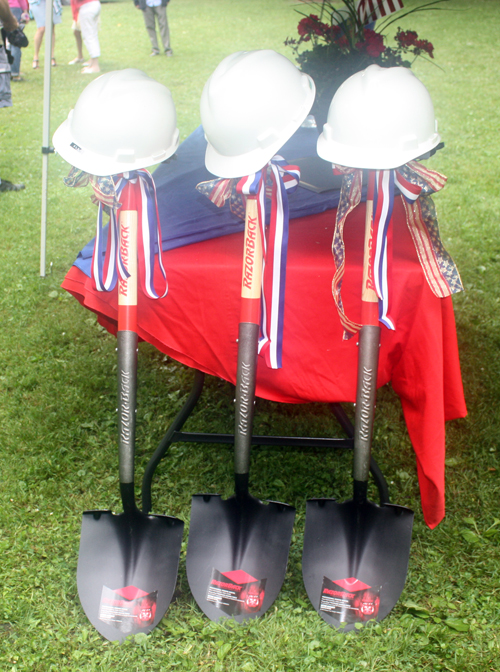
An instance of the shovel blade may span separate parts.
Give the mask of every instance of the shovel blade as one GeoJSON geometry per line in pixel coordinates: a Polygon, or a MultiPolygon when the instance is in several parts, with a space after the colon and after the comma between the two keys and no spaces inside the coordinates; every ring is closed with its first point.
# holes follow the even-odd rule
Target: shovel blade
{"type": "Polygon", "coordinates": [[[285,576],[295,514],[295,509],[288,505],[275,502],[264,503],[248,495],[241,501],[234,497],[224,500],[218,495],[194,495],[192,503],[186,563],[188,581],[195,600],[204,613],[214,622],[226,616],[240,622],[263,615],[276,599],[282,586],[285,576]]]}
{"type": "Polygon", "coordinates": [[[369,501],[360,504],[350,500],[340,504],[330,499],[314,499],[307,502],[303,557],[303,579],[310,600],[319,615],[330,625],[348,631],[372,619],[381,620],[393,609],[403,590],[407,574],[414,513],[408,508],[390,504],[379,506],[369,501]]]}
{"type": "Polygon", "coordinates": [[[123,641],[129,634],[148,633],[161,621],[170,604],[176,583],[183,528],[183,522],[174,517],[146,515],[138,511],[116,515],[109,511],[87,511],[83,513],[77,576],[78,591],[81,604],[89,620],[102,636],[111,641],[123,641]]]}

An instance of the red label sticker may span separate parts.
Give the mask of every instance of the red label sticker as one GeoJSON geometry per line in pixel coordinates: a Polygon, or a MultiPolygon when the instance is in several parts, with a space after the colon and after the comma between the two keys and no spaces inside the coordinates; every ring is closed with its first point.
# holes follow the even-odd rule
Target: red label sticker
{"type": "Polygon", "coordinates": [[[380,586],[376,587],[368,585],[354,577],[333,581],[324,576],[320,602],[320,610],[337,618],[340,622],[351,623],[363,623],[377,617],[380,604],[380,586]]]}
{"type": "Polygon", "coordinates": [[[99,610],[99,619],[124,633],[130,634],[138,632],[152,625],[155,617],[158,591],[147,593],[134,586],[130,586],[113,590],[103,585],[99,610]]]}
{"type": "Polygon", "coordinates": [[[256,613],[262,608],[265,592],[266,579],[257,579],[243,570],[236,570],[223,573],[213,568],[211,577],[207,591],[206,599],[223,612],[231,616],[256,613]]]}

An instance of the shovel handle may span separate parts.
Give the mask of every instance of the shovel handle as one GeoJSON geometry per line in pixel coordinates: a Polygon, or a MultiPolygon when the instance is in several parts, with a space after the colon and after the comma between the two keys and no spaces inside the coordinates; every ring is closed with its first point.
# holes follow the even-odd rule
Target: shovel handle
{"type": "Polygon", "coordinates": [[[260,308],[262,277],[262,244],[260,232],[257,197],[247,197],[245,219],[244,244],[241,287],[241,302],[240,323],[260,324],[260,308]]]}
{"type": "Polygon", "coordinates": [[[134,478],[135,431],[136,409],[137,372],[137,228],[138,217],[135,196],[135,185],[128,183],[124,188],[121,195],[122,204],[119,214],[119,236],[120,254],[124,265],[129,275],[127,279],[118,278],[118,327],[117,340],[118,362],[118,435],[120,487],[124,512],[135,510],[134,478]]]}
{"type": "Polygon", "coordinates": [[[359,336],[358,366],[355,421],[354,442],[354,499],[358,501],[366,500],[368,478],[370,469],[371,449],[376,393],[380,336],[380,329],[378,319],[378,298],[374,289],[373,276],[373,257],[372,253],[373,235],[373,196],[375,175],[374,171],[370,171],[366,207],[364,256],[363,261],[362,302],[362,325],[359,336]]]}
{"type": "Polygon", "coordinates": [[[253,421],[257,363],[262,275],[262,245],[260,232],[257,199],[253,197],[247,197],[246,208],[241,293],[241,309],[238,336],[238,352],[235,417],[235,446],[234,457],[235,487],[237,496],[247,494],[253,421]]]}
{"type": "Polygon", "coordinates": [[[366,204],[364,247],[362,285],[362,311],[361,320],[363,325],[378,325],[378,298],[374,288],[373,267],[373,204],[375,174],[372,170],[369,174],[366,204]]]}

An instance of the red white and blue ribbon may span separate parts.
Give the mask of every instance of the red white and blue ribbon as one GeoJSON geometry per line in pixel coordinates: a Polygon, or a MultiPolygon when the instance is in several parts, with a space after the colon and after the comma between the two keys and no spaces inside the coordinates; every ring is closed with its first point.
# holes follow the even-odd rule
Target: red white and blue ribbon
{"type": "MultiPolygon", "coordinates": [[[[431,195],[443,187],[447,180],[444,176],[423,166],[414,160],[396,170],[376,171],[373,211],[373,234],[374,244],[372,250],[374,288],[379,299],[379,319],[389,330],[396,327],[390,316],[391,225],[395,188],[398,188],[403,197],[407,225],[411,234],[425,277],[433,293],[441,299],[464,289],[456,266],[442,244],[434,206],[431,195]]],[[[350,338],[361,326],[348,318],[344,311],[341,295],[341,289],[345,266],[345,254],[343,231],[347,216],[361,201],[362,171],[335,166],[335,172],[343,174],[343,179],[332,247],[336,268],[332,284],[332,292],[344,331],[344,338],[350,338]]]]}
{"type": "Polygon", "coordinates": [[[245,196],[257,196],[259,221],[263,251],[261,317],[259,344],[259,352],[265,359],[267,366],[274,369],[282,368],[282,359],[287,252],[288,247],[289,213],[287,192],[292,192],[297,188],[300,178],[299,167],[287,165],[283,157],[276,155],[262,171],[242,178],[236,186],[236,191],[245,196]],[[269,235],[266,237],[266,194],[271,200],[271,207],[269,227],[269,235]]]}
{"type": "MultiPolygon", "coordinates": [[[[259,344],[259,352],[265,359],[267,366],[274,369],[281,368],[282,360],[287,251],[288,247],[289,212],[287,192],[292,192],[298,187],[300,176],[299,167],[287,165],[283,157],[276,155],[268,165],[259,172],[241,178],[235,185],[236,192],[245,197],[256,197],[258,206],[259,222],[263,251],[261,316],[259,344]],[[270,222],[266,233],[266,196],[271,200],[270,222]]],[[[204,191],[208,197],[221,207],[229,197],[233,186],[227,179],[211,183],[209,189],[204,191]]]]}
{"type": "Polygon", "coordinates": [[[389,228],[392,223],[392,217],[394,202],[394,187],[397,186],[408,203],[413,203],[420,195],[421,187],[408,181],[395,170],[375,171],[375,180],[373,200],[373,235],[374,245],[372,249],[373,257],[373,275],[375,290],[379,299],[379,321],[392,331],[396,328],[389,314],[389,279],[388,270],[391,266],[389,250],[389,228]]]}
{"type": "MultiPolygon", "coordinates": [[[[138,183],[141,195],[138,211],[138,274],[142,290],[149,298],[156,299],[165,297],[168,292],[168,284],[162,258],[161,231],[154,180],[146,168],[135,171],[128,172],[112,177],[115,190],[115,202],[119,200],[120,194],[127,183],[138,183]],[[158,294],[154,282],[155,264],[156,260],[164,281],[164,288],[158,294]]],[[[96,233],[92,264],[92,275],[97,291],[113,291],[119,277],[125,279],[129,276],[120,253],[118,211],[117,207],[110,208],[110,220],[106,238],[103,229],[103,203],[99,198],[96,233]]]]}

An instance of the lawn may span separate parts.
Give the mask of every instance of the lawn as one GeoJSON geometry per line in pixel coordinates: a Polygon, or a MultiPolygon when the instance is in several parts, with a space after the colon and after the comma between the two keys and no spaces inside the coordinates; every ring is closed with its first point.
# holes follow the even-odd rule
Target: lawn
{"type": "MultiPolygon", "coordinates": [[[[62,181],[69,168],[58,156],[50,156],[46,278],[39,278],[43,68],[31,70],[34,24],[25,29],[32,43],[23,53],[24,81],[12,84],[14,107],[0,110],[0,176],[27,184],[21,193],[1,193],[0,298],[1,349],[0,364],[0,669],[5,672],[185,670],[243,672],[394,672],[407,671],[495,672],[500,669],[500,470],[499,459],[500,413],[499,301],[500,271],[500,192],[498,185],[500,82],[500,5],[497,0],[450,0],[449,11],[420,13],[400,22],[434,43],[436,66],[422,61],[413,68],[431,92],[445,146],[428,164],[449,177],[447,187],[435,197],[443,239],[459,267],[466,291],[454,299],[468,417],[447,424],[447,515],[433,532],[423,522],[414,458],[398,399],[389,386],[380,391],[377,409],[374,454],[390,484],[392,501],[411,507],[416,513],[407,582],[399,603],[384,621],[346,635],[329,628],[311,607],[301,580],[301,559],[306,497],[316,496],[350,497],[350,454],[313,451],[256,450],[252,456],[253,492],[297,506],[297,514],[286,579],[278,600],[262,619],[243,625],[211,623],[201,612],[190,594],[184,569],[191,494],[202,491],[233,493],[231,449],[177,444],[159,469],[154,488],[154,511],[177,516],[186,522],[176,597],[161,624],[149,636],[139,635],[118,646],[102,639],[86,618],[78,600],[76,578],[81,512],[97,508],[120,510],[116,448],[115,340],[60,285],[78,252],[93,235],[96,212],[87,189],[67,189],[62,181]]],[[[131,2],[103,2],[100,34],[102,71],[137,66],[172,89],[182,140],[199,125],[198,102],[205,80],[224,56],[241,49],[272,48],[292,57],[283,40],[294,33],[298,17],[290,0],[172,0],[168,9],[174,58],[152,58],[142,18],[131,2]]],[[[188,394],[193,373],[144,343],[139,350],[138,445],[136,463],[139,483],[146,462],[188,394]]],[[[53,68],[51,132],[65,119],[89,79],[67,64],[76,55],[69,8],[64,8],[62,25],[56,27],[58,67],[53,68]]],[[[322,405],[284,406],[259,400],[255,422],[268,431],[307,435],[338,435],[338,426],[322,405]]],[[[223,381],[211,378],[188,426],[193,431],[231,431],[233,389],[223,381]]]]}

